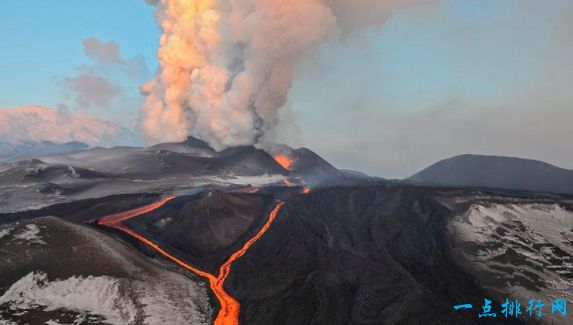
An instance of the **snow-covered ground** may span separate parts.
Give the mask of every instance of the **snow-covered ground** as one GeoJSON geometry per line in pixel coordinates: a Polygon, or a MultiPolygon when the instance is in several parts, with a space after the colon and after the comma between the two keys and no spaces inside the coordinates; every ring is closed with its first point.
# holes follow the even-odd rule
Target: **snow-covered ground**
{"type": "Polygon", "coordinates": [[[90,227],[73,224],[56,218],[46,217],[10,226],[5,236],[0,239],[0,274],[7,276],[0,276],[0,324],[44,324],[49,321],[53,324],[147,324],[151,325],[190,324],[211,324],[212,310],[209,301],[207,285],[203,282],[178,272],[171,264],[148,258],[131,247],[90,227]],[[29,240],[38,240],[38,236],[42,236],[43,245],[30,245],[29,240]]]}
{"type": "Polygon", "coordinates": [[[0,299],[0,305],[6,304],[10,305],[10,310],[16,313],[24,312],[35,307],[42,307],[44,311],[51,311],[61,309],[65,309],[79,312],[82,318],[92,314],[103,316],[107,322],[114,324],[129,324],[135,322],[137,313],[135,302],[124,294],[126,284],[120,280],[108,277],[73,277],[63,280],[49,281],[46,273],[41,272],[33,272],[25,276],[12,285],[0,299]]]}
{"type": "Polygon", "coordinates": [[[3,225],[0,225],[0,239],[1,239],[9,234],[14,230],[17,225],[18,224],[7,224],[3,225]]]}
{"type": "MultiPolygon", "coordinates": [[[[558,204],[522,204],[510,203],[504,204],[491,202],[472,205],[466,212],[457,216],[448,226],[457,243],[458,251],[470,264],[468,271],[476,276],[479,282],[486,287],[496,291],[501,289],[506,295],[524,300],[537,297],[541,299],[567,298],[569,305],[573,303],[571,295],[573,287],[573,212],[558,204]]],[[[568,319],[547,317],[545,321],[560,324],[568,319]]]]}
{"type": "MultiPolygon", "coordinates": [[[[12,313],[23,314],[39,308],[45,312],[64,310],[75,312],[74,324],[80,324],[91,318],[99,316],[107,323],[120,325],[127,324],[147,324],[151,325],[180,324],[208,324],[210,320],[197,309],[198,298],[191,285],[169,288],[173,285],[168,280],[164,284],[159,280],[148,283],[104,276],[95,277],[91,276],[86,277],[76,276],[61,280],[49,280],[47,274],[42,272],[32,272],[22,278],[12,285],[4,295],[0,297],[0,305],[7,306],[12,313]],[[172,294],[178,291],[186,292],[186,295],[178,296],[172,294]]],[[[58,320],[51,320],[55,325],[58,320]]]]}
{"type": "Polygon", "coordinates": [[[222,186],[229,185],[244,185],[261,186],[279,183],[283,182],[286,176],[280,175],[263,175],[259,176],[240,176],[218,177],[207,177],[195,178],[192,183],[196,186],[197,184],[204,185],[218,185],[222,186]]]}
{"type": "Polygon", "coordinates": [[[40,228],[35,224],[31,223],[27,225],[26,225],[24,229],[22,229],[20,233],[14,235],[13,238],[16,240],[21,240],[25,241],[29,244],[36,244],[45,245],[46,243],[42,238],[40,234],[40,228]]]}

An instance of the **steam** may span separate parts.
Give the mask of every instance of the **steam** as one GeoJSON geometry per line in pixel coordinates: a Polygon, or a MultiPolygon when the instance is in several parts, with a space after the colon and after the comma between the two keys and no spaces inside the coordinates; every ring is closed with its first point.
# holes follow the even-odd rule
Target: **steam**
{"type": "Polygon", "coordinates": [[[297,61],[322,42],[341,31],[352,30],[362,26],[371,26],[382,24],[393,11],[411,3],[425,1],[331,0],[145,0],[157,6],[156,15],[163,32],[158,53],[160,68],[156,76],[140,88],[146,97],[143,107],[141,128],[151,142],[180,140],[191,134],[205,140],[215,147],[254,144],[264,137],[272,136],[272,131],[279,122],[279,110],[286,104],[293,81],[297,61]]]}

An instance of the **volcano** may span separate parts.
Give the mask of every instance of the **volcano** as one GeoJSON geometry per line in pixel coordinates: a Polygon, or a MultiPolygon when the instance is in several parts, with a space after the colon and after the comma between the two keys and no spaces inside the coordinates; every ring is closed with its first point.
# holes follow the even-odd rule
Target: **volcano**
{"type": "MultiPolygon", "coordinates": [[[[573,286],[573,196],[545,192],[542,186],[534,193],[491,185],[486,189],[472,186],[386,181],[355,172],[341,171],[309,149],[295,149],[285,146],[240,146],[218,151],[202,141],[191,137],[180,143],[166,143],[147,148],[124,147],[96,148],[13,162],[0,167],[0,273],[0,319],[17,323],[40,323],[56,319],[66,323],[160,324],[479,324],[478,313],[485,297],[498,306],[508,297],[525,302],[532,295],[567,298],[573,286]],[[453,310],[452,305],[471,304],[472,310],[453,310]]],[[[522,317],[509,320],[499,316],[490,323],[536,323],[538,319],[522,317]]],[[[556,315],[539,321],[567,325],[569,318],[556,315]]]]}

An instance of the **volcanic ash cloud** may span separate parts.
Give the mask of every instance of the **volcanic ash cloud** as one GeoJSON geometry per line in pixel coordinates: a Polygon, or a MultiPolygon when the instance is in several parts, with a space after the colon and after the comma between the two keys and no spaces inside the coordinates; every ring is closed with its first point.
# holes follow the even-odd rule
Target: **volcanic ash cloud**
{"type": "Polygon", "coordinates": [[[360,12],[372,16],[372,10],[379,10],[382,21],[391,10],[404,5],[389,1],[382,3],[370,0],[357,0],[353,8],[362,8],[349,17],[346,2],[333,0],[145,0],[156,5],[156,17],[163,31],[158,52],[160,68],[156,76],[141,88],[146,98],[142,110],[141,128],[151,142],[180,140],[191,134],[207,141],[215,147],[254,144],[263,136],[269,135],[278,122],[278,111],[286,102],[293,81],[296,62],[304,54],[329,37],[339,27],[356,26],[361,17],[368,24],[372,24],[371,17],[362,17],[360,12]]]}

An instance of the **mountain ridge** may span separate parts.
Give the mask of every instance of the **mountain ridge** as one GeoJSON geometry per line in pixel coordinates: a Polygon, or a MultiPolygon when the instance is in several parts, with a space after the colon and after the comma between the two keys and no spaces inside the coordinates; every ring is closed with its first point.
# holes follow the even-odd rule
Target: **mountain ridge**
{"type": "Polygon", "coordinates": [[[468,154],[464,154],[444,159],[428,167],[406,179],[406,182],[422,185],[505,189],[538,192],[573,194],[573,170],[562,168],[542,161],[513,157],[468,154]]]}

